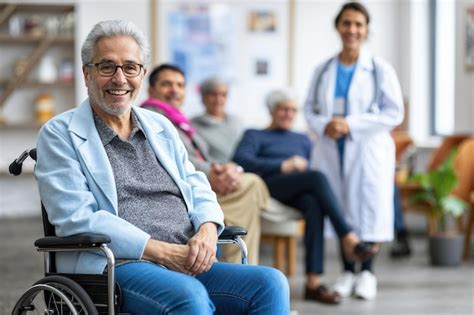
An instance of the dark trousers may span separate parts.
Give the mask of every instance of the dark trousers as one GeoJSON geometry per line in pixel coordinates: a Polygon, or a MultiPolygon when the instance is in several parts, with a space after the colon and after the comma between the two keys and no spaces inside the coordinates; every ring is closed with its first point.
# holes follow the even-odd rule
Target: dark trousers
{"type": "Polygon", "coordinates": [[[272,197],[287,205],[295,208],[303,213],[305,221],[305,233],[304,240],[306,252],[306,273],[323,274],[324,245],[324,219],[327,215],[340,239],[352,230],[345,220],[336,198],[324,174],[318,171],[307,171],[302,173],[282,174],[276,175],[263,179],[268,187],[272,197]]]}
{"type": "Polygon", "coordinates": [[[395,184],[394,187],[394,226],[395,232],[397,235],[406,235],[407,233],[407,229],[405,224],[404,217],[401,204],[401,200],[400,191],[399,187],[395,184]]]}
{"type": "MultiPolygon", "coordinates": [[[[345,255],[342,247],[342,243],[340,243],[340,253],[343,263],[343,267],[344,271],[348,271],[353,273],[357,273],[356,267],[356,263],[353,261],[348,259],[345,255]]],[[[372,257],[366,260],[361,263],[360,271],[368,271],[373,272],[372,267],[373,269],[373,263],[375,256],[372,256],[372,257]]],[[[365,242],[372,245],[375,243],[371,242],[365,242]]]]}

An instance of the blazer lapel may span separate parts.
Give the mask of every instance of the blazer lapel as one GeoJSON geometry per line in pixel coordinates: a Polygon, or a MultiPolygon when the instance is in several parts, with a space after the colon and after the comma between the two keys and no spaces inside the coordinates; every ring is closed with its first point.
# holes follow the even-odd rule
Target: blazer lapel
{"type": "Polygon", "coordinates": [[[181,187],[180,183],[179,172],[176,165],[176,161],[174,149],[172,143],[161,135],[163,131],[163,127],[159,124],[157,120],[153,120],[148,117],[150,116],[144,115],[143,111],[149,111],[147,110],[133,107],[133,109],[143,128],[145,132],[147,140],[161,164],[168,173],[173,179],[177,183],[178,187],[181,187]]]}
{"type": "Polygon", "coordinates": [[[115,180],[113,176],[113,171],[102,143],[95,126],[91,107],[88,100],[85,100],[76,111],[68,130],[76,136],[75,140],[82,164],[89,172],[92,178],[104,196],[107,201],[113,208],[116,214],[118,214],[118,199],[116,189],[115,180]]]}

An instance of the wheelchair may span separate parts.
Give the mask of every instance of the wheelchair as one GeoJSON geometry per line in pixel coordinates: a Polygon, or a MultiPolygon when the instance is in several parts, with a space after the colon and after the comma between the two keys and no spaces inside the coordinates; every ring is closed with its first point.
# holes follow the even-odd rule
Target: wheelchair
{"type": "MultiPolygon", "coordinates": [[[[15,304],[12,315],[27,314],[106,314],[110,315],[117,314],[126,314],[120,312],[121,298],[120,286],[115,282],[114,272],[115,268],[115,259],[113,253],[107,246],[112,240],[105,234],[83,234],[64,237],[57,237],[53,225],[49,222],[47,213],[43,204],[41,202],[42,220],[45,237],[36,240],[34,244],[38,252],[44,252],[44,267],[45,277],[39,280],[26,290],[15,304]],[[102,252],[107,259],[107,271],[103,274],[68,274],[56,272],[55,257],[55,252],[65,252],[68,251],[89,251],[102,252]]],[[[247,264],[247,246],[241,237],[248,233],[244,228],[236,226],[228,226],[219,237],[218,244],[234,244],[239,246],[243,264],[247,264]]],[[[36,161],[36,148],[24,152],[9,165],[9,173],[16,176],[21,175],[23,162],[29,157],[36,161]]]]}

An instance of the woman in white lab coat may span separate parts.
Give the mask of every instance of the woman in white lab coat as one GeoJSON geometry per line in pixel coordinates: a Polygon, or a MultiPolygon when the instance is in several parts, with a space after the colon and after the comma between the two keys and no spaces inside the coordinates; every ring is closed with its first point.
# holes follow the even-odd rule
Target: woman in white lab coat
{"type": "MultiPolygon", "coordinates": [[[[335,26],[340,36],[343,48],[341,52],[316,68],[305,104],[305,114],[309,127],[316,136],[316,143],[312,158],[312,167],[323,172],[327,177],[342,206],[346,213],[346,217],[363,241],[376,244],[393,240],[393,193],[395,161],[395,147],[390,134],[391,129],[400,123],[403,117],[403,106],[401,90],[395,71],[389,64],[379,58],[373,56],[362,46],[368,35],[369,14],[362,4],[354,2],[344,4],[335,20],[335,26]]],[[[370,300],[375,298],[377,282],[372,270],[372,259],[363,263],[357,275],[354,263],[343,256],[344,273],[336,283],[335,290],[342,296],[355,295],[360,298],[370,300]]]]}

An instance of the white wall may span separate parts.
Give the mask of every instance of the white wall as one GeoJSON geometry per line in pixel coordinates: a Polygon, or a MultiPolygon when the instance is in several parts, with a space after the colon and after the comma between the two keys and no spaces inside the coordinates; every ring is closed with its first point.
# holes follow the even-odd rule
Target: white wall
{"type": "Polygon", "coordinates": [[[456,61],[455,65],[456,69],[455,90],[455,132],[469,132],[474,135],[474,71],[468,72],[465,69],[464,63],[465,45],[465,37],[466,31],[465,27],[466,19],[466,14],[465,9],[468,7],[474,7],[474,1],[470,0],[463,0],[456,3],[456,61]]]}

